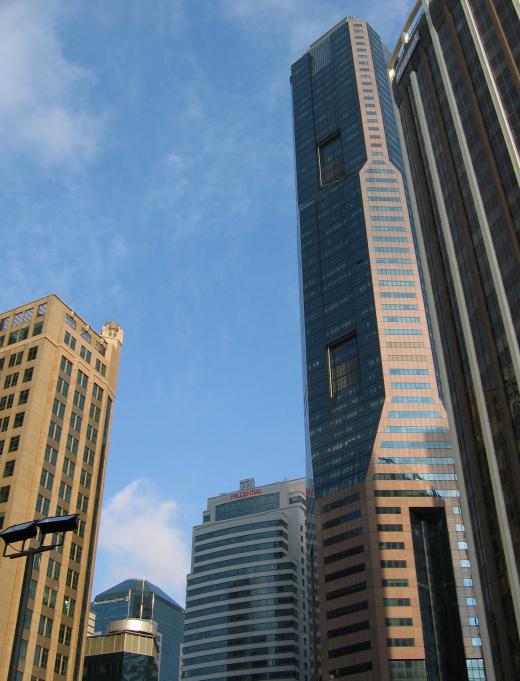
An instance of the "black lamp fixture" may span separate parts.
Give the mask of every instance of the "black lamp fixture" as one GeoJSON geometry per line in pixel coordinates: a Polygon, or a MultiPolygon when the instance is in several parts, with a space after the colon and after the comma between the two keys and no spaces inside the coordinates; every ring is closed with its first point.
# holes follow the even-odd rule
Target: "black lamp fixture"
{"type": "Polygon", "coordinates": [[[3,557],[7,557],[11,559],[26,557],[23,581],[16,626],[7,681],[16,681],[25,614],[27,605],[35,555],[55,549],[63,545],[65,532],[74,531],[78,524],[78,514],[43,518],[25,522],[10,526],[0,532],[0,536],[4,541],[3,557]],[[46,544],[47,535],[51,535],[51,542],[46,544]],[[31,545],[31,540],[37,538],[36,545],[31,545]]]}

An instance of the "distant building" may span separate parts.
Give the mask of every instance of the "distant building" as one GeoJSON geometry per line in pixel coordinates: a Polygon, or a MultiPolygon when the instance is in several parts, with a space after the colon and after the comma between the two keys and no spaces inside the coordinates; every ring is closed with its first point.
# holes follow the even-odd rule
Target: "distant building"
{"type": "Polygon", "coordinates": [[[403,28],[390,63],[390,72],[409,185],[414,191],[412,205],[427,289],[430,293],[432,322],[441,361],[447,407],[452,415],[461,454],[467,504],[473,522],[475,551],[471,557],[483,587],[477,595],[484,607],[481,620],[487,631],[497,681],[520,678],[520,369],[520,77],[520,21],[518,0],[436,0],[417,2],[403,28]]]}
{"type": "Polygon", "coordinates": [[[160,651],[159,674],[159,681],[178,681],[180,665],[180,648],[182,641],[184,609],[161,589],[153,584],[143,579],[128,579],[97,595],[94,600],[91,607],[96,617],[95,633],[107,634],[112,622],[130,618],[153,621],[157,623],[157,641],[160,651]]]}
{"type": "Polygon", "coordinates": [[[158,666],[159,650],[157,638],[157,625],[153,622],[136,619],[127,619],[119,621],[112,622],[107,633],[87,638],[83,681],[158,681],[158,666]]]}
{"type": "MultiPolygon", "coordinates": [[[[105,473],[123,333],[117,322],[107,322],[99,333],[54,294],[0,313],[0,517],[0,528],[35,518],[79,513],[78,531],[66,535],[64,546],[37,557],[34,566],[18,670],[24,679],[80,679],[81,671],[105,473]]],[[[24,560],[0,560],[0,679],[7,678],[24,569],[24,560]]]]}
{"type": "Polygon", "coordinates": [[[87,636],[93,636],[95,632],[96,615],[95,614],[92,610],[89,610],[88,617],[87,632],[87,636]]]}
{"type": "Polygon", "coordinates": [[[208,679],[285,679],[307,680],[307,639],[305,549],[305,479],[300,479],[256,487],[253,478],[241,482],[239,491],[210,498],[201,524],[193,529],[191,572],[188,577],[183,653],[183,678],[201,681],[208,679]]]}

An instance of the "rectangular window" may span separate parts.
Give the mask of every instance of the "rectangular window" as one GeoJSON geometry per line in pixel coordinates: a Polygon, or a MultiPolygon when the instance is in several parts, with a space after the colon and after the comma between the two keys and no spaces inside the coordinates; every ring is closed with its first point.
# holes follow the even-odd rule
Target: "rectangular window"
{"type": "Polygon", "coordinates": [[[62,356],[60,364],[60,370],[64,372],[66,375],[70,376],[72,371],[72,362],[71,362],[64,356],[62,356]]]}
{"type": "Polygon", "coordinates": [[[323,141],[318,146],[318,157],[321,186],[326,186],[335,182],[344,176],[344,163],[342,141],[340,131],[336,132],[323,141]]]}
{"type": "Polygon", "coordinates": [[[85,374],[80,370],[78,370],[77,378],[76,383],[82,388],[86,389],[88,384],[88,376],[85,374]]]}
{"type": "Polygon", "coordinates": [[[8,451],[11,452],[17,451],[19,449],[20,437],[21,436],[14,436],[10,439],[8,451]]]}
{"type": "Polygon", "coordinates": [[[329,379],[329,384],[330,396],[333,397],[343,391],[359,385],[359,369],[357,343],[357,337],[354,335],[328,347],[329,379]]]}

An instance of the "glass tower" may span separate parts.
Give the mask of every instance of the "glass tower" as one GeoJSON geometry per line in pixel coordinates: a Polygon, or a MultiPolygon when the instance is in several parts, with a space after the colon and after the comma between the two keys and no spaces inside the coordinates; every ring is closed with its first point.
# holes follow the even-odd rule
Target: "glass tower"
{"type": "Polygon", "coordinates": [[[153,584],[143,579],[128,579],[97,595],[94,600],[91,607],[96,616],[95,625],[96,633],[106,634],[110,630],[110,626],[113,622],[130,618],[155,621],[157,625],[158,638],[160,653],[159,681],[178,681],[180,666],[180,649],[182,641],[184,614],[184,609],[162,590],[153,584]]]}
{"type": "Polygon", "coordinates": [[[520,355],[519,351],[520,319],[520,154],[520,32],[519,5],[511,0],[460,0],[418,3],[409,18],[391,60],[392,85],[406,158],[408,178],[415,194],[414,212],[426,283],[431,292],[432,326],[444,359],[440,366],[446,380],[447,407],[453,418],[461,454],[465,486],[465,501],[473,521],[475,557],[482,586],[481,593],[496,678],[502,681],[520,677],[520,499],[517,491],[520,483],[520,355]]]}
{"type": "Polygon", "coordinates": [[[348,17],[315,42],[291,68],[299,221],[299,235],[306,416],[308,425],[309,543],[314,546],[318,601],[316,611],[320,634],[316,641],[322,662],[315,678],[328,679],[441,681],[485,678],[475,594],[457,478],[456,455],[444,405],[440,396],[409,211],[399,142],[382,42],[367,23],[348,17]]]}

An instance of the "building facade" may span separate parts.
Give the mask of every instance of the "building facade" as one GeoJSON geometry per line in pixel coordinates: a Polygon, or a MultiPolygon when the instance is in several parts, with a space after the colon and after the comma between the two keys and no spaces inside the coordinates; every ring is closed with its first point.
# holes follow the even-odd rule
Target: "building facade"
{"type": "Polygon", "coordinates": [[[520,677],[520,501],[518,493],[520,482],[520,355],[519,351],[520,313],[520,159],[520,6],[512,0],[435,0],[417,3],[405,26],[391,60],[390,71],[409,184],[415,192],[412,204],[427,288],[430,292],[432,327],[443,359],[440,366],[446,388],[446,404],[456,428],[466,492],[463,502],[473,519],[474,553],[472,558],[479,570],[483,606],[496,678],[502,681],[520,677]]]}
{"type": "Polygon", "coordinates": [[[440,395],[410,217],[399,142],[383,47],[380,38],[366,22],[348,17],[315,42],[293,66],[291,72],[299,217],[299,235],[306,416],[308,427],[307,470],[311,533],[317,556],[321,669],[314,678],[369,681],[485,679],[477,605],[459,490],[457,460],[444,403],[440,395]]]}
{"type": "Polygon", "coordinates": [[[300,479],[256,487],[253,478],[241,482],[239,491],[210,498],[201,524],[193,529],[191,573],[187,577],[187,597],[184,634],[182,678],[203,681],[262,681],[274,679],[309,681],[307,654],[309,634],[306,613],[305,526],[305,481],[300,479]]]}
{"type": "Polygon", "coordinates": [[[95,634],[108,634],[112,622],[129,618],[155,622],[157,627],[157,643],[160,651],[159,672],[159,681],[178,681],[180,668],[180,652],[182,641],[184,617],[184,609],[161,589],[153,584],[143,579],[128,579],[104,591],[96,596],[92,604],[91,608],[95,615],[95,634]]]}
{"type": "MultiPolygon", "coordinates": [[[[84,642],[88,623],[88,611],[110,430],[123,333],[118,324],[109,321],[99,334],[58,298],[52,295],[0,314],[0,524],[5,527],[30,519],[72,513],[80,514],[77,532],[66,535],[64,547],[38,556],[33,573],[19,666],[19,678],[25,681],[51,679],[80,680],[84,642]]],[[[0,678],[7,678],[25,561],[2,559],[0,563],[0,678]]]]}
{"type": "Polygon", "coordinates": [[[159,681],[159,666],[158,662],[160,656],[156,623],[140,619],[130,619],[111,622],[106,633],[87,638],[85,653],[83,681],[159,681]]]}

